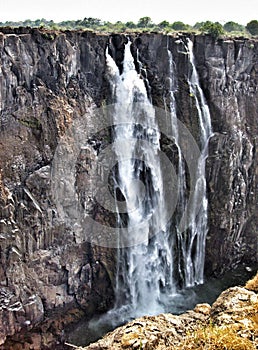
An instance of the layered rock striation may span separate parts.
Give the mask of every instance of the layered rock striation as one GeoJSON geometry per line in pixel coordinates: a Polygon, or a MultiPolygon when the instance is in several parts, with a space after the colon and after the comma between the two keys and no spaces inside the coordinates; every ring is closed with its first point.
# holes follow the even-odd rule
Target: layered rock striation
{"type": "Polygon", "coordinates": [[[0,318],[0,341],[2,345],[8,335],[12,335],[41,321],[53,310],[60,308],[84,308],[89,313],[104,310],[111,305],[113,292],[108,270],[114,269],[113,252],[103,250],[97,246],[90,246],[84,237],[75,236],[73,228],[60,221],[52,197],[50,180],[51,176],[51,164],[59,141],[76,118],[86,116],[88,125],[94,127],[89,110],[103,99],[105,62],[105,49],[107,38],[85,33],[68,33],[58,34],[41,32],[37,30],[22,31],[17,34],[8,31],[0,33],[1,43],[1,86],[0,90],[1,110],[0,162],[1,174],[0,180],[1,204],[0,239],[1,243],[0,254],[1,263],[0,272],[1,285],[0,290],[1,305],[0,318]]]}
{"type": "MultiPolygon", "coordinates": [[[[107,310],[114,301],[115,262],[116,250],[89,243],[90,231],[77,231],[72,222],[63,218],[56,204],[51,185],[55,155],[58,145],[65,140],[67,154],[72,152],[71,130],[76,121],[83,120],[85,139],[89,141],[76,160],[75,174],[77,193],[82,203],[88,203],[88,213],[101,222],[112,222],[114,217],[107,218],[106,212],[95,203],[91,192],[88,171],[92,160],[110,140],[110,130],[104,130],[93,137],[94,130],[100,130],[102,121],[97,118],[94,109],[108,105],[111,95],[106,73],[105,54],[107,46],[120,69],[123,58],[123,45],[127,38],[123,35],[102,35],[89,32],[65,32],[59,33],[27,28],[12,29],[3,27],[0,31],[0,258],[0,345],[19,331],[29,330],[43,321],[54,311],[81,309],[88,315],[107,310]]],[[[257,153],[257,63],[258,41],[253,39],[235,39],[215,41],[207,36],[191,36],[194,46],[194,53],[201,84],[210,109],[214,134],[210,141],[207,174],[209,209],[209,227],[206,258],[206,273],[218,275],[244,261],[248,263],[257,263],[257,214],[255,196],[257,153]]],[[[172,51],[178,85],[175,95],[178,118],[186,125],[197,141],[199,127],[196,116],[196,110],[187,82],[189,71],[189,61],[184,46],[186,35],[167,36],[159,34],[131,34],[132,50],[137,68],[145,82],[154,105],[164,109],[164,102],[169,93],[168,48],[172,51]]]]}

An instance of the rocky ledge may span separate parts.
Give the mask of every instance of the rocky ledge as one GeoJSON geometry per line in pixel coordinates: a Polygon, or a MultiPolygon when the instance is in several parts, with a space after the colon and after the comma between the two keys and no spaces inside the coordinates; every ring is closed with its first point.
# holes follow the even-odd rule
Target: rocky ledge
{"type": "Polygon", "coordinates": [[[192,349],[205,349],[209,350],[218,349],[223,349],[254,350],[258,348],[258,271],[256,276],[243,287],[232,287],[223,292],[211,306],[208,304],[199,304],[192,310],[178,316],[170,314],[162,314],[155,316],[141,317],[109,333],[100,340],[84,348],[80,347],[75,349],[99,350],[110,349],[114,350],[123,349],[137,349],[154,350],[169,349],[173,350],[192,349]]]}

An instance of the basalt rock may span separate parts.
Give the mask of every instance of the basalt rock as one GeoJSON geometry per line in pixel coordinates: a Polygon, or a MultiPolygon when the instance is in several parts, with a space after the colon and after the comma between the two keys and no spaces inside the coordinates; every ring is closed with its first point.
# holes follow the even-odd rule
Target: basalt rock
{"type": "MultiPolygon", "coordinates": [[[[44,321],[50,312],[79,308],[87,315],[107,310],[113,303],[116,262],[116,251],[90,243],[90,228],[80,232],[62,213],[56,202],[52,183],[57,151],[68,155],[75,151],[71,132],[75,125],[82,128],[86,142],[80,151],[76,153],[75,172],[71,178],[75,186],[78,203],[98,222],[112,226],[116,220],[94,201],[89,174],[95,171],[93,164],[101,149],[109,143],[112,128],[102,128],[102,119],[96,117],[94,109],[107,106],[111,95],[106,73],[105,54],[108,43],[110,52],[120,68],[123,57],[123,44],[128,39],[123,35],[102,35],[89,32],[55,32],[25,28],[13,29],[4,27],[0,31],[0,98],[1,108],[0,133],[0,345],[19,331],[29,330],[44,321]]],[[[207,162],[207,174],[209,205],[209,228],[206,258],[206,274],[218,274],[237,265],[240,261],[257,262],[257,246],[255,189],[257,156],[256,152],[257,118],[257,62],[258,40],[235,39],[215,41],[207,36],[191,36],[200,81],[211,112],[213,130],[207,162]]],[[[196,112],[187,82],[190,69],[184,44],[186,35],[167,36],[159,34],[132,34],[131,38],[136,67],[144,80],[149,94],[155,106],[164,109],[169,91],[168,60],[167,47],[172,51],[178,83],[175,93],[179,118],[188,128],[197,141],[199,127],[196,112]]]]}
{"type": "Polygon", "coordinates": [[[257,117],[257,81],[258,77],[257,54],[257,42],[251,42],[247,40],[220,40],[215,45],[208,39],[196,38],[195,48],[197,66],[204,91],[210,108],[213,130],[214,134],[210,141],[209,156],[207,162],[207,173],[209,208],[209,230],[207,244],[206,269],[218,274],[226,270],[228,266],[232,267],[238,264],[241,260],[257,262],[258,256],[257,211],[256,193],[257,171],[257,117]]]}
{"type": "MultiPolygon", "coordinates": [[[[130,349],[161,350],[169,349],[173,350],[190,349],[199,349],[203,346],[208,349],[230,348],[256,349],[258,344],[257,312],[258,308],[258,296],[254,291],[241,287],[232,287],[223,292],[211,306],[208,304],[198,304],[193,310],[189,310],[184,314],[177,316],[170,314],[163,314],[156,316],[143,317],[135,320],[111,332],[98,341],[84,348],[81,347],[77,349],[98,350],[111,349],[115,350],[122,349],[130,349]]],[[[253,289],[257,288],[257,281],[253,283],[253,289]]]]}
{"type": "Polygon", "coordinates": [[[105,67],[105,48],[107,37],[98,37],[94,34],[78,33],[55,34],[34,30],[14,32],[7,30],[0,33],[1,49],[1,131],[0,166],[1,170],[0,185],[1,202],[0,219],[0,257],[1,261],[0,276],[0,294],[1,298],[0,315],[0,344],[4,343],[7,338],[22,330],[27,330],[44,319],[53,310],[81,308],[89,315],[97,310],[104,311],[112,304],[113,291],[110,276],[115,267],[110,262],[113,258],[113,251],[109,250],[102,251],[97,247],[90,246],[84,238],[75,236],[73,228],[58,220],[55,206],[52,199],[51,186],[51,163],[58,143],[75,118],[86,115],[89,129],[92,124],[88,110],[100,103],[104,89],[103,74],[105,67]]]}

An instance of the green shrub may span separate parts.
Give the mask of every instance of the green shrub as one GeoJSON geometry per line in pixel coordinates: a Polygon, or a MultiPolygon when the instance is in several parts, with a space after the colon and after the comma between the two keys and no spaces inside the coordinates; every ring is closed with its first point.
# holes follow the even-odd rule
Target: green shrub
{"type": "Polygon", "coordinates": [[[196,22],[193,27],[193,29],[195,29],[199,30],[205,23],[206,22],[196,22]]]}
{"type": "Polygon", "coordinates": [[[223,27],[225,31],[230,32],[234,32],[232,31],[239,32],[244,31],[244,26],[232,21],[225,23],[223,27]]]}
{"type": "Polygon", "coordinates": [[[137,24],[137,27],[141,28],[152,27],[153,25],[151,18],[147,16],[140,18],[137,24]]]}
{"type": "Polygon", "coordinates": [[[158,24],[158,27],[163,29],[164,28],[169,27],[169,25],[170,25],[168,21],[164,20],[158,24]]]}
{"type": "Polygon", "coordinates": [[[201,32],[204,33],[210,34],[213,38],[217,39],[220,35],[224,34],[223,26],[220,23],[216,22],[215,23],[208,21],[206,21],[200,28],[201,32]]]}
{"type": "Polygon", "coordinates": [[[131,28],[132,29],[137,27],[135,23],[131,21],[129,21],[125,23],[125,25],[127,28],[131,28]]]}
{"type": "Polygon", "coordinates": [[[189,25],[186,24],[180,21],[177,21],[175,22],[171,25],[172,29],[177,30],[175,31],[181,30],[185,30],[189,29],[189,25]]]}
{"type": "Polygon", "coordinates": [[[249,32],[253,35],[255,36],[258,35],[258,22],[257,20],[253,20],[249,22],[246,26],[246,28],[248,31],[249,32]]]}

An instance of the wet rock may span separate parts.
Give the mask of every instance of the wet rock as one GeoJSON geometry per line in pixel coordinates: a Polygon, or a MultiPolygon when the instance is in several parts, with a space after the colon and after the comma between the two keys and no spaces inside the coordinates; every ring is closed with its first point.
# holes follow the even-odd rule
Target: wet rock
{"type": "Polygon", "coordinates": [[[257,54],[257,41],[252,43],[245,39],[241,40],[236,39],[227,41],[221,40],[216,43],[212,43],[209,38],[200,36],[195,39],[195,51],[197,66],[202,84],[209,105],[214,135],[210,138],[209,151],[206,169],[208,185],[209,213],[209,230],[207,240],[206,265],[206,273],[211,272],[218,275],[226,271],[228,267],[237,266],[241,260],[256,262],[258,257],[258,248],[256,221],[257,221],[254,180],[256,176],[255,163],[257,163],[256,141],[257,127],[254,122],[257,111],[255,104],[257,97],[257,65],[254,58],[257,54]]]}
{"type": "MultiPolygon", "coordinates": [[[[76,205],[80,205],[91,216],[101,224],[114,225],[116,218],[95,203],[90,175],[96,170],[92,164],[100,152],[110,141],[111,128],[103,128],[103,114],[94,113],[94,108],[106,107],[110,100],[109,86],[105,76],[105,49],[110,41],[110,51],[120,65],[123,58],[122,49],[126,37],[118,35],[110,37],[89,32],[74,32],[54,33],[43,30],[23,28],[18,29],[2,28],[0,32],[1,70],[0,101],[1,105],[0,132],[0,281],[1,311],[0,344],[17,333],[30,330],[53,311],[60,313],[79,306],[87,316],[108,309],[113,304],[116,266],[116,251],[96,244],[104,240],[100,231],[95,239],[96,245],[91,243],[93,233],[90,225],[81,230],[76,224],[76,205]],[[69,175],[69,156],[75,155],[75,174],[71,172],[60,200],[53,184],[55,166],[61,165],[63,174],[69,175]],[[68,197],[72,186],[76,200],[72,203],[68,197]],[[83,146],[77,154],[76,136],[83,146]],[[75,125],[80,132],[73,133],[75,125]],[[63,157],[63,162],[56,162],[63,157]]],[[[255,197],[257,114],[256,106],[257,96],[257,41],[253,39],[214,42],[207,36],[192,36],[200,81],[211,111],[214,134],[210,141],[210,149],[207,161],[207,172],[209,203],[209,230],[207,243],[206,274],[219,274],[243,261],[257,262],[257,214],[255,197]]],[[[143,79],[155,106],[164,109],[169,85],[168,68],[164,61],[168,59],[167,46],[173,54],[178,78],[178,86],[175,92],[179,118],[189,129],[198,143],[199,128],[196,109],[189,94],[187,79],[189,72],[187,54],[182,44],[186,39],[184,35],[175,37],[144,33],[131,35],[132,47],[137,68],[143,79]]],[[[153,343],[166,341],[159,335],[155,336],[153,343]]],[[[49,334],[44,341],[45,346],[52,341],[49,334]]],[[[195,311],[201,318],[206,317],[203,312],[195,311]]],[[[62,176],[54,180],[62,185],[62,176]]],[[[133,341],[125,337],[124,344],[133,341]]],[[[61,321],[56,327],[60,330],[61,321]]],[[[35,345],[40,340],[35,338],[35,345]]]]}
{"type": "Polygon", "coordinates": [[[199,349],[198,341],[204,336],[204,345],[216,348],[216,344],[222,344],[231,339],[233,347],[237,347],[239,343],[247,349],[256,349],[258,342],[257,311],[258,309],[258,294],[241,287],[232,287],[222,293],[212,305],[206,304],[199,304],[192,310],[178,316],[170,314],[162,314],[157,316],[143,317],[135,320],[123,326],[118,328],[105,336],[99,341],[88,346],[82,349],[100,350],[109,349],[155,349],[159,350],[164,349],[180,349],[184,348],[199,349]],[[238,342],[233,344],[233,341],[238,342]]]}
{"type": "MultiPolygon", "coordinates": [[[[96,262],[99,256],[94,257],[92,251],[84,237],[75,236],[73,228],[60,221],[53,199],[51,183],[52,170],[51,163],[59,142],[76,118],[81,118],[94,106],[98,105],[102,99],[103,73],[105,69],[105,51],[107,36],[99,37],[86,33],[73,33],[57,35],[36,30],[30,30],[23,32],[4,28],[0,33],[1,73],[0,99],[1,103],[0,142],[0,246],[0,292],[4,301],[1,306],[0,342],[20,331],[25,332],[47,317],[48,313],[57,310],[73,308],[79,304],[88,315],[99,309],[103,311],[111,305],[113,292],[106,265],[111,272],[113,268],[107,261],[113,259],[111,251],[101,253],[100,268],[96,270],[96,262]]],[[[87,116],[87,127],[96,127],[90,121],[90,112],[87,116]]]]}

